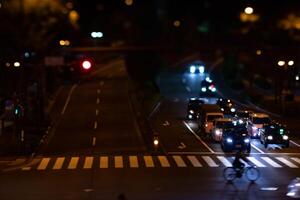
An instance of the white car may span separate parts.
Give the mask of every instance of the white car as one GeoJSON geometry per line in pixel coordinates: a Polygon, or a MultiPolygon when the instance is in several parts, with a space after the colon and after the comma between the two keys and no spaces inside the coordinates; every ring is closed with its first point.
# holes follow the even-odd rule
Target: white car
{"type": "Polygon", "coordinates": [[[248,134],[253,138],[258,138],[260,137],[260,133],[259,129],[263,128],[263,124],[264,125],[271,123],[271,119],[269,115],[262,113],[252,113],[249,118],[248,125],[247,130],[248,128],[248,134]]]}
{"type": "Polygon", "coordinates": [[[219,119],[215,119],[213,123],[212,138],[213,140],[217,142],[221,141],[222,137],[223,130],[224,124],[228,123],[229,121],[231,124],[232,120],[233,119],[227,118],[217,118],[219,119]]]}

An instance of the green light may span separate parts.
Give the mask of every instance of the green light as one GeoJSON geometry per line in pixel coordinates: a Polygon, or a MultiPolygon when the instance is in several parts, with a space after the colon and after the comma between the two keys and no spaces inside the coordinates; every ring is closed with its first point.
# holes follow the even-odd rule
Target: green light
{"type": "Polygon", "coordinates": [[[284,129],[280,129],[279,131],[282,136],[284,133],[284,129]]]}

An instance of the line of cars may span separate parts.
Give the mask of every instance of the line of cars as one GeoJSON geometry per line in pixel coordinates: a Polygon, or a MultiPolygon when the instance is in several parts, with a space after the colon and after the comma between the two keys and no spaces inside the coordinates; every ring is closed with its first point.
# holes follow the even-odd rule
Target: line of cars
{"type": "Polygon", "coordinates": [[[241,149],[250,153],[251,149],[251,139],[259,139],[262,144],[267,148],[269,144],[279,144],[289,148],[289,134],[286,127],[272,120],[269,115],[262,113],[257,113],[247,110],[238,110],[232,100],[224,98],[219,98],[216,102],[216,104],[206,104],[205,99],[201,98],[190,98],[188,105],[188,119],[197,122],[200,131],[214,141],[220,143],[224,152],[241,149]]]}

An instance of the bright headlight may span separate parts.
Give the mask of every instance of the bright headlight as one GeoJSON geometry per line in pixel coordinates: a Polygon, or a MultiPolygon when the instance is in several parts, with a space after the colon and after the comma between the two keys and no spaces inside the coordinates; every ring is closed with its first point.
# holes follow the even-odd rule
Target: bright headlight
{"type": "Polygon", "coordinates": [[[232,143],[234,141],[230,138],[228,138],[226,139],[227,143],[232,143]]]}
{"type": "Polygon", "coordinates": [[[235,108],[231,108],[230,110],[231,112],[235,112],[237,110],[235,108]]]}
{"type": "Polygon", "coordinates": [[[195,73],[196,71],[196,67],[195,66],[191,66],[190,69],[190,73],[195,73]]]}
{"type": "Polygon", "coordinates": [[[267,137],[268,140],[273,140],[273,136],[270,135],[268,136],[267,137]]]}
{"type": "Polygon", "coordinates": [[[211,90],[212,92],[216,92],[216,88],[214,86],[211,90]]]}
{"type": "Polygon", "coordinates": [[[216,135],[221,135],[222,133],[222,131],[218,129],[215,130],[216,135]]]}
{"type": "Polygon", "coordinates": [[[249,143],[250,141],[250,139],[246,138],[248,139],[244,139],[245,144],[246,143],[249,143]]]}
{"type": "Polygon", "coordinates": [[[207,91],[206,87],[202,87],[201,90],[202,92],[206,92],[207,91]]]}
{"type": "Polygon", "coordinates": [[[193,110],[189,110],[190,113],[193,114],[194,114],[194,111],[193,110]]]}
{"type": "Polygon", "coordinates": [[[287,135],[283,135],[283,140],[288,140],[288,136],[287,135]]]}
{"type": "Polygon", "coordinates": [[[188,115],[189,119],[192,119],[192,115],[188,115]]]}
{"type": "Polygon", "coordinates": [[[204,67],[205,66],[199,66],[199,71],[202,75],[203,74],[205,70],[204,67]]]}

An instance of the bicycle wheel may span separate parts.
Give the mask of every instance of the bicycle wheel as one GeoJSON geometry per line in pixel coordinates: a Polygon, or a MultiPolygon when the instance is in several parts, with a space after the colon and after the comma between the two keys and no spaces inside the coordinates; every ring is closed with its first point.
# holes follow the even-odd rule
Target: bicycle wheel
{"type": "Polygon", "coordinates": [[[232,167],[228,167],[223,170],[223,174],[224,178],[228,181],[233,181],[236,177],[236,170],[232,167]]]}
{"type": "Polygon", "coordinates": [[[246,176],[249,181],[255,181],[260,177],[260,173],[258,169],[256,167],[252,166],[251,167],[247,167],[245,172],[246,176]]]}

